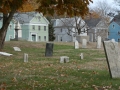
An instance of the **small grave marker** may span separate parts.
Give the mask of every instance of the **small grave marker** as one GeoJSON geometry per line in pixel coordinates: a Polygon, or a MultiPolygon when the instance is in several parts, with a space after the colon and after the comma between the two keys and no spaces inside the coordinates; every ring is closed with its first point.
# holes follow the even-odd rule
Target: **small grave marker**
{"type": "Polygon", "coordinates": [[[83,59],[83,53],[80,54],[80,59],[83,59]]]}
{"type": "Polygon", "coordinates": [[[24,62],[28,62],[28,54],[26,53],[24,53],[24,62]]]}
{"type": "Polygon", "coordinates": [[[69,57],[67,56],[61,56],[60,59],[60,63],[65,63],[69,62],[69,57]]]}

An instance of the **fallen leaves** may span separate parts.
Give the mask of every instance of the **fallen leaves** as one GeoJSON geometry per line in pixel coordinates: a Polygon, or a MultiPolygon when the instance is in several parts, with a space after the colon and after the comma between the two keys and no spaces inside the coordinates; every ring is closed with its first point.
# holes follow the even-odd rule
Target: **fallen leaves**
{"type": "Polygon", "coordinates": [[[0,90],[6,90],[6,86],[7,86],[5,82],[3,82],[0,86],[0,90]]]}
{"type": "Polygon", "coordinates": [[[112,85],[108,86],[101,86],[93,85],[91,86],[95,89],[93,90],[108,90],[112,88],[112,85]]]}
{"type": "Polygon", "coordinates": [[[13,77],[12,80],[13,82],[17,82],[17,81],[16,77],[13,77]]]}

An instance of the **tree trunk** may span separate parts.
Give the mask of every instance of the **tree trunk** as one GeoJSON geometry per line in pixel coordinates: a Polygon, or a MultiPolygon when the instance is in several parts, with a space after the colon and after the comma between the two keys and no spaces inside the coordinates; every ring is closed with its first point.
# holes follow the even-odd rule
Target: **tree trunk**
{"type": "Polygon", "coordinates": [[[15,10],[11,11],[10,13],[4,14],[3,12],[3,24],[1,29],[0,30],[0,51],[3,49],[4,45],[4,43],[7,31],[9,24],[12,19],[13,16],[15,12],[15,10]]]}
{"type": "MultiPolygon", "coordinates": [[[[4,45],[5,38],[6,36],[7,30],[5,30],[5,31],[0,33],[0,51],[3,49],[4,45]]],[[[0,30],[1,30],[1,29],[0,28],[0,30]]]]}

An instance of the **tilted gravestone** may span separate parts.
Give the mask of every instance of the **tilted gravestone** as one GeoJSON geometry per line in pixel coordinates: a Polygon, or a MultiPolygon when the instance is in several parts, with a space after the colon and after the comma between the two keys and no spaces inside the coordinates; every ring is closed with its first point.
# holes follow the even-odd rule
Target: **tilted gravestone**
{"type": "Polygon", "coordinates": [[[105,52],[106,57],[109,70],[110,76],[112,78],[120,78],[120,53],[119,49],[118,44],[117,42],[109,41],[104,41],[103,44],[105,52]]]}
{"type": "Polygon", "coordinates": [[[76,40],[75,39],[74,45],[75,49],[79,49],[79,42],[76,40]]]}
{"type": "Polygon", "coordinates": [[[46,44],[45,56],[52,56],[53,54],[53,43],[46,43],[46,44]]]}

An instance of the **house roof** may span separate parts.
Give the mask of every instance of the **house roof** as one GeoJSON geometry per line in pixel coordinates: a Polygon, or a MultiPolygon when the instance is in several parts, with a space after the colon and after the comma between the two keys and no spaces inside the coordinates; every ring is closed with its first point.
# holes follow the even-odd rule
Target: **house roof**
{"type": "MultiPolygon", "coordinates": [[[[54,27],[58,28],[63,27],[61,28],[67,27],[71,27],[71,28],[75,27],[76,23],[75,18],[62,18],[58,19],[54,19],[52,20],[53,24],[54,27]]],[[[82,19],[78,17],[76,19],[78,23],[79,18],[80,19],[82,19]]],[[[83,19],[81,23],[84,23],[83,19]]]]}
{"type": "Polygon", "coordinates": [[[112,19],[110,23],[114,22],[113,21],[117,23],[119,26],[120,24],[120,14],[117,15],[112,19]]]}
{"type": "MultiPolygon", "coordinates": [[[[14,15],[16,21],[18,21],[22,24],[23,23],[30,23],[31,20],[36,16],[37,12],[27,12],[25,13],[19,13],[14,15]]],[[[38,13],[42,16],[43,16],[44,20],[49,24],[49,22],[41,13],[38,13]]]]}
{"type": "Polygon", "coordinates": [[[20,13],[16,14],[15,15],[15,20],[19,21],[21,23],[29,23],[31,19],[35,16],[36,12],[25,12],[27,13],[22,13],[18,14],[20,13]]]}
{"type": "Polygon", "coordinates": [[[99,22],[101,19],[102,18],[89,18],[91,19],[86,19],[85,22],[87,25],[87,26],[91,28],[96,27],[96,26],[99,22]]]}

